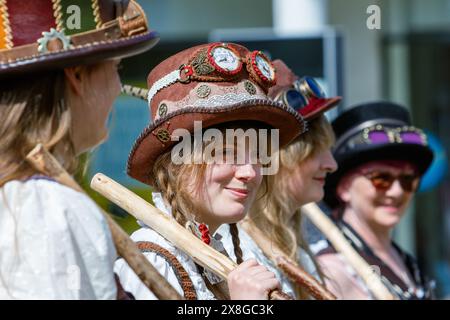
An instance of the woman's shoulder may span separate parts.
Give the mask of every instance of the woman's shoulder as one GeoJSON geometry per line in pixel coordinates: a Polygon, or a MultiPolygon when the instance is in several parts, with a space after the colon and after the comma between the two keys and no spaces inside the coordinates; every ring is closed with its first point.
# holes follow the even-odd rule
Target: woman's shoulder
{"type": "MultiPolygon", "coordinates": [[[[83,266],[81,277],[81,287],[72,298],[110,298],[115,296],[115,287],[108,284],[112,278],[112,264],[116,255],[109,230],[102,214],[93,201],[83,194],[66,187],[48,178],[34,178],[23,181],[14,180],[7,183],[0,189],[0,248],[4,249],[5,257],[4,265],[13,266],[18,274],[22,272],[24,279],[33,279],[33,285],[28,285],[31,293],[36,288],[36,296],[47,297],[67,297],[68,291],[64,289],[64,277],[69,266],[83,266]],[[14,255],[20,255],[26,258],[18,261],[14,260],[14,255]],[[48,289],[47,294],[43,291],[39,293],[44,287],[48,289]],[[44,271],[51,266],[48,272],[44,271]]],[[[12,282],[11,286],[19,286],[20,282],[12,282]]]]}
{"type": "Polygon", "coordinates": [[[25,234],[34,234],[41,236],[47,235],[56,240],[60,236],[64,238],[71,234],[73,239],[77,239],[77,243],[95,243],[97,251],[111,251],[112,242],[110,232],[105,218],[94,201],[84,194],[45,177],[39,177],[21,181],[11,181],[3,186],[0,196],[0,209],[3,213],[0,218],[6,224],[21,226],[20,230],[25,234]],[[89,239],[84,237],[89,234],[89,239]]]}
{"type": "Polygon", "coordinates": [[[25,205],[47,206],[48,205],[71,206],[78,205],[90,206],[94,205],[93,201],[86,195],[71,188],[67,187],[48,177],[42,176],[34,176],[26,180],[13,180],[6,183],[2,188],[3,196],[0,201],[14,203],[21,203],[25,205]]]}

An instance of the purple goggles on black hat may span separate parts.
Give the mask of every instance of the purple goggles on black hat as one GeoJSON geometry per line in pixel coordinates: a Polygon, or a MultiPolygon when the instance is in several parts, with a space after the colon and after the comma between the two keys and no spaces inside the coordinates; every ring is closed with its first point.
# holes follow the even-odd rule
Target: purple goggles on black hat
{"type": "Polygon", "coordinates": [[[423,131],[419,129],[412,126],[407,126],[391,128],[383,126],[379,124],[365,129],[362,134],[365,144],[378,144],[395,143],[399,143],[416,144],[426,146],[427,144],[427,138],[423,131]]]}

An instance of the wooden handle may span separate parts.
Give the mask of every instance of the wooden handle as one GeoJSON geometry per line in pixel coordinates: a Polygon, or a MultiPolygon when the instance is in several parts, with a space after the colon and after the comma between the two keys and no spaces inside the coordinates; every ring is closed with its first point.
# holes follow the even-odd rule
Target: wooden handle
{"type": "MultiPolygon", "coordinates": [[[[147,287],[153,292],[158,299],[164,299],[179,300],[183,299],[178,293],[145,257],[121,227],[111,218],[109,214],[100,209],[105,217],[111,231],[112,237],[118,254],[123,257],[130,267],[147,287]]],[[[27,155],[26,159],[35,169],[44,174],[53,178],[60,183],[76,190],[84,193],[84,191],[71,176],[65,170],[55,158],[40,143],[27,155]]]]}
{"type": "Polygon", "coordinates": [[[239,224],[246,231],[269,259],[276,265],[293,281],[305,289],[317,300],[334,300],[337,298],[317,281],[314,277],[309,274],[294,261],[284,254],[284,252],[277,246],[258,228],[254,224],[248,220],[245,220],[239,224]]]}
{"type": "Polygon", "coordinates": [[[337,252],[342,254],[366,284],[369,289],[378,300],[394,300],[395,298],[389,291],[382,282],[379,276],[348,242],[337,226],[333,222],[315,203],[311,203],[302,207],[302,210],[315,226],[326,236],[337,252]]]}
{"type": "MultiPolygon", "coordinates": [[[[196,263],[218,275],[223,279],[227,279],[229,273],[237,267],[237,264],[227,257],[201,241],[177,222],[171,217],[163,213],[140,197],[118,183],[101,173],[97,173],[93,178],[91,182],[91,187],[111,201],[119,206],[157,232],[176,247],[183,251],[192,258],[196,263]]],[[[274,290],[270,295],[270,299],[276,299],[287,300],[283,293],[274,290]]]]}

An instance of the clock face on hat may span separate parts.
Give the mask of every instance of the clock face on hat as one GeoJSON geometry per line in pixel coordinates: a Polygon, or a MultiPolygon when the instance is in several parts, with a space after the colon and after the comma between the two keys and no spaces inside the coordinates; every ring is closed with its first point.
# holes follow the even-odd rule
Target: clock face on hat
{"type": "Polygon", "coordinates": [[[231,50],[225,47],[219,46],[214,48],[211,52],[211,54],[212,58],[217,66],[226,71],[231,72],[238,70],[240,66],[240,61],[236,54],[231,50]]]}
{"type": "Polygon", "coordinates": [[[262,74],[265,77],[270,81],[274,81],[274,74],[275,74],[273,66],[270,63],[264,56],[258,54],[255,58],[256,66],[262,74]]]}

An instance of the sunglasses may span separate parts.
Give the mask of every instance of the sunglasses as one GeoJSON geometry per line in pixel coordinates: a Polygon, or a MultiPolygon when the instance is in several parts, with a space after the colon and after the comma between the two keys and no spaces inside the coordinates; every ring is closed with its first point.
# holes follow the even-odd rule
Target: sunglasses
{"type": "Polygon", "coordinates": [[[281,101],[284,105],[292,108],[297,111],[305,107],[309,104],[311,100],[316,99],[322,99],[326,97],[326,95],[324,91],[317,81],[311,77],[306,76],[298,80],[293,83],[294,88],[293,88],[280,92],[275,98],[276,101],[281,101]]]}
{"type": "Polygon", "coordinates": [[[426,136],[423,131],[419,129],[412,126],[406,126],[394,128],[387,128],[381,125],[376,125],[371,127],[364,129],[363,134],[363,138],[366,143],[371,144],[396,143],[407,143],[412,144],[427,145],[427,140],[426,136]]]}
{"type": "Polygon", "coordinates": [[[388,190],[397,179],[402,187],[406,192],[413,192],[417,189],[419,180],[419,176],[416,174],[404,174],[394,175],[388,172],[378,171],[363,173],[363,176],[370,180],[372,184],[376,189],[381,190],[388,190]]]}

